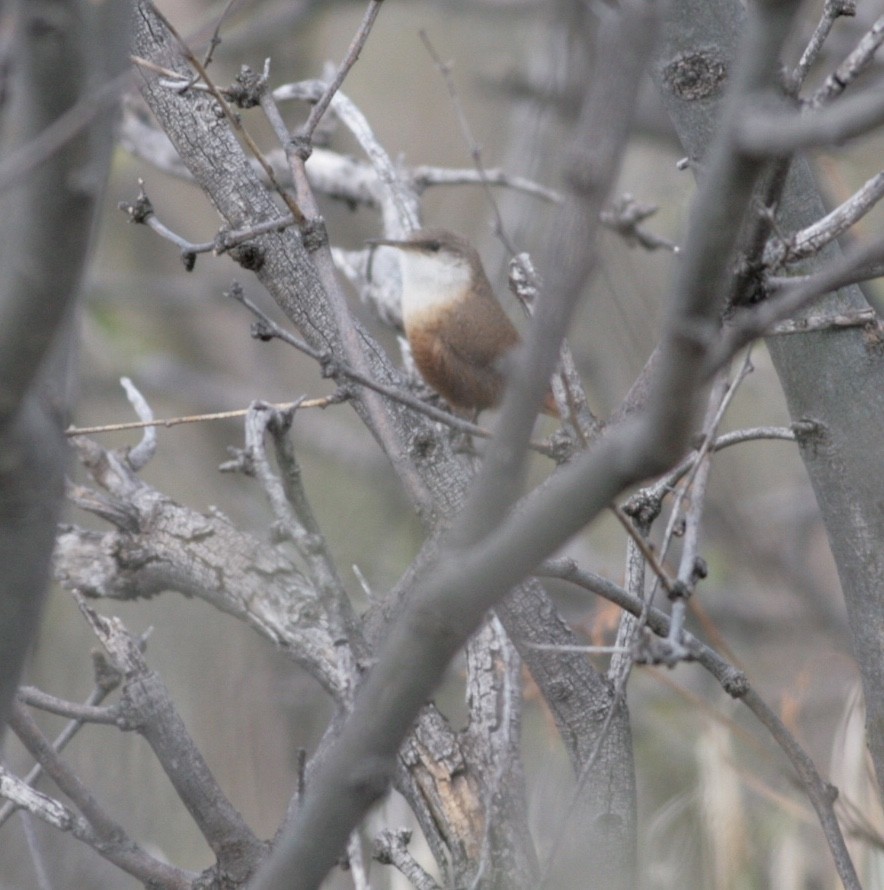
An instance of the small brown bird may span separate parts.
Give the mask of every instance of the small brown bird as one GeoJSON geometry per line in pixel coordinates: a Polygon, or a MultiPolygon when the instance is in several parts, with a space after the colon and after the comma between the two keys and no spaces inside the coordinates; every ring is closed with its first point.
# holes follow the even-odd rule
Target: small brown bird
{"type": "MultiPolygon", "coordinates": [[[[454,407],[477,413],[497,405],[502,397],[506,382],[501,367],[504,356],[521,342],[520,336],[496,298],[477,252],[464,238],[444,229],[415,230],[406,240],[373,239],[369,243],[394,247],[401,251],[402,307],[405,330],[415,362],[424,379],[454,407]]],[[[543,411],[558,416],[554,401],[549,393],[543,411]]]]}

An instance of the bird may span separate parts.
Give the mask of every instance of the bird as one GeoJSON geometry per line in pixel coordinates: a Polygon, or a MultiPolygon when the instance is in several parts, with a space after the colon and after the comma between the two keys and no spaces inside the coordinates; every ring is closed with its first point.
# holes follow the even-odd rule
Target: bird
{"type": "MultiPolygon", "coordinates": [[[[405,333],[416,365],[425,381],[453,407],[475,415],[500,403],[506,384],[503,368],[505,357],[521,343],[521,337],[495,296],[478,252],[466,239],[441,227],[414,230],[406,239],[372,239],[367,243],[399,249],[402,280],[402,310],[405,333]]],[[[550,391],[543,405],[544,412],[558,417],[558,411],[550,391]]]]}

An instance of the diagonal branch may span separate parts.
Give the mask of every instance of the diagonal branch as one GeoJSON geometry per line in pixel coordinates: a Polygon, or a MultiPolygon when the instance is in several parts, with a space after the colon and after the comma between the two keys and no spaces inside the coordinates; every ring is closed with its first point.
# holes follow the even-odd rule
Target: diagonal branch
{"type": "MultiPolygon", "coordinates": [[[[22,705],[15,705],[9,722],[13,730],[35,759],[39,761],[46,772],[82,813],[95,837],[92,844],[103,856],[128,873],[132,874],[147,884],[158,881],[174,890],[187,890],[191,885],[186,873],[154,858],[128,837],[125,831],[107,812],[83,782],[61,759],[22,705]]],[[[53,823],[86,839],[91,833],[78,830],[78,822],[60,815],[53,823]]],[[[16,800],[26,807],[37,792],[30,791],[30,798],[20,794],[16,800]]],[[[49,812],[44,807],[37,815],[49,812]]],[[[30,812],[36,810],[29,805],[30,812]]]]}
{"type": "MultiPolygon", "coordinates": [[[[104,647],[114,665],[124,676],[121,704],[129,721],[150,746],[176,791],[218,859],[218,868],[238,882],[244,882],[264,856],[265,849],[224,794],[185,726],[173,703],[168,689],[158,674],[149,668],[137,642],[125,629],[119,619],[105,619],[87,606],[83,598],[75,593],[81,612],[104,647]]],[[[95,823],[90,813],[84,810],[91,823],[95,823]]]]}

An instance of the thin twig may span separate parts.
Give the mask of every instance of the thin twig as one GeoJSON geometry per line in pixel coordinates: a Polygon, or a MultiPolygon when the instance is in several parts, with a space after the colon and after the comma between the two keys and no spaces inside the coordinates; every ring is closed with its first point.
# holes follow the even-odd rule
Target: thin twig
{"type": "Polygon", "coordinates": [[[157,445],[156,429],[152,422],[154,418],[153,411],[148,402],[128,377],[122,377],[121,383],[129,401],[138,417],[144,422],[150,424],[145,429],[141,441],[136,445],[130,448],[127,455],[129,466],[136,472],[142,470],[155,456],[157,445]]]}
{"type": "Polygon", "coordinates": [[[670,519],[660,548],[662,555],[666,553],[670,545],[680,509],[681,502],[687,496],[687,492],[703,460],[709,452],[718,427],[740,384],[752,370],[751,353],[748,351],[734,381],[721,392],[713,392],[710,397],[710,409],[700,446],[691,456],[691,466],[687,473],[687,478],[678,492],[670,514],[670,519]],[[713,404],[717,396],[718,404],[713,404]]]}
{"type": "Polygon", "coordinates": [[[861,327],[874,326],[880,323],[878,314],[873,308],[839,314],[830,314],[811,316],[779,322],[768,330],[767,336],[780,336],[813,331],[834,330],[855,327],[861,327]]]}
{"type": "MultiPolygon", "coordinates": [[[[769,440],[783,440],[792,442],[796,440],[795,430],[785,427],[753,427],[729,432],[716,438],[711,447],[716,452],[735,445],[750,441],[769,440]]],[[[652,485],[644,487],[635,500],[630,499],[630,504],[639,501],[657,503],[674,490],[683,477],[695,466],[697,459],[697,451],[693,451],[682,462],[652,485]]]]}
{"type": "Polygon", "coordinates": [[[84,783],[58,755],[32,718],[21,703],[15,703],[9,723],[12,730],[34,758],[42,764],[43,768],[56,784],[74,803],[98,834],[106,837],[124,838],[125,834],[121,826],[116,823],[84,783]]]}
{"type": "MultiPolygon", "coordinates": [[[[382,187],[377,196],[381,205],[385,231],[392,231],[400,235],[419,227],[420,209],[415,190],[404,183],[397,168],[375,135],[365,115],[343,92],[339,91],[333,96],[332,107],[338,120],[346,127],[358,142],[375,172],[382,187]]],[[[327,86],[320,81],[314,80],[282,85],[272,91],[272,98],[278,102],[295,99],[310,102],[318,101],[327,86]]]]}
{"type": "Polygon", "coordinates": [[[385,829],[376,838],[373,845],[373,857],[382,864],[394,865],[408,880],[416,890],[441,890],[440,886],[417,862],[407,848],[412,836],[411,830],[401,829],[397,830],[385,829]]]}
{"type": "Polygon", "coordinates": [[[165,15],[151,2],[152,11],[169,31],[179,45],[185,58],[198,73],[233,128],[243,139],[253,156],[257,159],[269,180],[300,226],[306,221],[303,213],[291,194],[279,184],[272,168],[255,141],[243,125],[239,115],[235,113],[211,79],[202,63],[196,58],[186,42],[180,35],[165,15]]]}
{"type": "MultiPolygon", "coordinates": [[[[748,352],[742,369],[733,385],[729,386],[726,377],[722,376],[712,390],[702,442],[692,472],[692,477],[679,493],[689,502],[683,514],[684,528],[683,543],[677,578],[679,595],[672,604],[670,631],[667,637],[668,657],[674,662],[688,655],[682,644],[682,634],[688,599],[692,596],[696,582],[706,574],[705,564],[700,562],[699,551],[700,522],[702,518],[711,467],[710,448],[724,413],[739,383],[752,367],[748,352]]],[[[672,517],[678,512],[673,508],[672,517]]]]}
{"type": "Polygon", "coordinates": [[[161,885],[178,888],[191,885],[183,883],[185,873],[152,857],[127,835],[123,828],[108,813],[84,783],[58,755],[21,704],[15,704],[12,710],[9,725],[34,758],[40,762],[49,776],[78,808],[97,836],[98,843],[94,844],[108,860],[147,883],[158,882],[161,876],[169,882],[161,885]]]}
{"type": "Polygon", "coordinates": [[[127,214],[132,222],[146,225],[160,236],[176,245],[181,252],[186,268],[191,271],[196,255],[210,252],[217,256],[230,250],[261,235],[276,232],[282,232],[296,223],[292,214],[235,230],[221,229],[211,242],[190,242],[169,228],[159,220],[145,189],[144,179],[138,178],[139,192],[134,202],[120,202],[117,207],[127,214]]]}
{"type": "Polygon", "coordinates": [[[614,645],[610,646],[598,645],[581,645],[528,643],[527,648],[543,651],[551,651],[567,653],[598,654],[621,654],[629,651],[628,647],[614,645]]]}
{"type": "Polygon", "coordinates": [[[880,237],[852,248],[817,272],[792,286],[785,285],[778,289],[777,297],[759,304],[740,309],[729,321],[717,343],[710,351],[705,370],[709,376],[729,361],[738,350],[753,340],[764,335],[776,323],[791,316],[815,298],[838,287],[858,269],[863,269],[884,259],[884,237],[880,237]]]}
{"type": "Polygon", "coordinates": [[[829,103],[854,82],[861,72],[865,70],[872,61],[877,50],[884,41],[884,16],[880,16],[863,36],[854,49],[836,69],[828,76],[823,84],[814,94],[808,102],[809,107],[815,109],[829,103]]]}
{"type": "Polygon", "coordinates": [[[362,21],[334,77],[328,84],[323,94],[313,107],[305,123],[298,134],[306,143],[310,143],[317,125],[344,81],[350,70],[358,59],[362,49],[366,42],[382,4],[382,0],[370,0],[362,21]]]}
{"type": "Polygon", "coordinates": [[[510,255],[515,255],[516,249],[506,233],[502,215],[493,194],[482,157],[482,150],[472,131],[452,76],[452,65],[443,61],[436,50],[425,30],[421,28],[419,36],[442,78],[447,90],[464,139],[467,145],[485,194],[495,218],[495,232],[510,255]]]}
{"type": "MultiPolygon", "coordinates": [[[[169,690],[160,676],[149,668],[136,638],[128,632],[118,618],[104,618],[89,607],[81,594],[74,589],[73,594],[81,613],[103,646],[115,668],[126,677],[122,700],[130,718],[153,752],[199,830],[217,856],[219,868],[245,870],[255,867],[263,854],[263,847],[240,814],[224,794],[172,701],[169,690]]],[[[81,811],[93,822],[92,817],[78,800],[81,811]]]]}
{"type": "MultiPolygon", "coordinates": [[[[98,706],[112,692],[117,689],[122,679],[120,674],[114,670],[101,653],[93,653],[93,661],[96,678],[96,684],[82,705],[88,708],[98,706]]],[[[52,747],[59,755],[85,724],[81,719],[75,718],[69,722],[52,742],[52,747]]],[[[44,770],[41,765],[38,761],[25,777],[23,781],[29,786],[34,786],[44,770]]],[[[0,828],[4,824],[16,809],[15,804],[9,802],[0,807],[0,828]]],[[[139,639],[139,646],[145,647],[150,631],[148,630],[139,639]]]]}
{"type": "MultiPolygon", "coordinates": [[[[710,395],[703,439],[699,448],[694,452],[674,471],[651,488],[644,488],[630,498],[628,512],[616,506],[614,512],[628,534],[654,570],[656,580],[646,599],[649,605],[653,602],[657,584],[663,587],[673,604],[669,636],[665,646],[657,646],[652,656],[653,660],[671,665],[682,659],[691,657],[690,651],[683,645],[681,638],[687,598],[692,590],[697,563],[694,556],[686,557],[689,547],[685,547],[676,580],[672,579],[663,568],[661,560],[665,557],[677,523],[680,519],[680,506],[692,485],[697,484],[704,488],[708,464],[707,455],[714,450],[715,432],[740,383],[752,368],[748,352],[736,380],[721,393],[724,381],[710,395]],[[643,505],[654,505],[653,512],[657,512],[664,493],[674,490],[675,486],[686,474],[688,479],[677,492],[658,553],[648,543],[640,528],[636,528],[626,514],[641,516],[643,505]]],[[[702,494],[696,501],[702,503],[702,494]]]]}
{"type": "Polygon", "coordinates": [[[59,831],[68,832],[75,838],[90,847],[101,856],[135,878],[144,886],[161,887],[165,890],[192,890],[200,878],[198,873],[177,868],[150,856],[135,845],[128,845],[125,834],[109,840],[94,830],[86,819],[55,799],[33,789],[8,771],[0,763],[0,795],[16,808],[23,810],[59,831]]]}
{"type": "Polygon", "coordinates": [[[834,859],[837,872],[847,890],[863,890],[858,877],[834,810],[834,805],[838,792],[836,788],[821,777],[813,761],[774,711],[753,689],[749,688],[742,697],[744,703],[767,729],[777,743],[786,754],[795,769],[816,812],[834,859]]]}
{"type": "MultiPolygon", "coordinates": [[[[135,421],[85,427],[76,427],[72,426],[65,430],[65,435],[71,437],[93,435],[105,433],[141,429],[152,427],[171,427],[182,424],[234,419],[245,417],[250,409],[246,408],[213,413],[165,418],[159,418],[149,421],[135,421]]],[[[316,408],[324,408],[339,401],[335,395],[325,397],[299,400],[295,402],[277,403],[272,406],[279,410],[285,410],[296,405],[299,409],[316,408]]]]}
{"type": "Polygon", "coordinates": [[[18,688],[17,699],[22,703],[56,715],[67,717],[79,723],[90,723],[112,725],[118,725],[123,715],[118,706],[102,707],[86,704],[75,703],[59,698],[34,687],[26,686],[18,688]]]}
{"type": "Polygon", "coordinates": [[[601,212],[600,221],[604,226],[622,237],[630,247],[637,244],[650,251],[664,249],[674,253],[679,253],[679,246],[670,240],[647,231],[641,227],[641,223],[656,213],[658,209],[655,205],[645,204],[638,201],[630,193],[624,193],[601,212]]]}
{"type": "MultiPolygon", "coordinates": [[[[209,41],[208,49],[202,63],[203,67],[207,69],[213,60],[214,50],[221,44],[220,31],[224,20],[237,0],[228,0],[226,7],[221,13],[209,41]]],[[[179,89],[182,93],[192,88],[200,79],[200,75],[197,73],[192,76],[191,80],[179,89]]]]}
{"type": "Polygon", "coordinates": [[[212,62],[215,49],[221,44],[220,31],[225,20],[238,0],[228,0],[227,4],[218,18],[217,23],[209,40],[209,47],[203,61],[203,67],[207,68],[212,62]]]}
{"type": "MultiPolygon", "coordinates": [[[[456,415],[447,412],[426,403],[400,389],[382,384],[339,362],[330,360],[328,356],[296,337],[280,326],[247,297],[242,293],[242,289],[235,284],[231,288],[229,295],[242,304],[258,318],[261,326],[258,332],[259,336],[277,338],[290,345],[319,362],[327,375],[341,375],[380,394],[395,400],[459,431],[482,438],[491,438],[492,433],[456,415]]],[[[530,446],[536,451],[550,457],[554,456],[552,449],[543,443],[535,442],[530,446]]]]}
{"type": "MultiPolygon", "coordinates": [[[[838,872],[848,890],[862,890],[833,809],[835,789],[821,777],[814,763],[778,717],[753,690],[744,672],[730,664],[713,649],[700,641],[687,631],[683,631],[683,644],[691,651],[694,659],[716,678],[724,690],[732,697],[743,702],[769,731],[794,767],[816,811],[824,834],[838,866],[838,872]]],[[[548,560],[538,570],[537,574],[568,580],[614,603],[636,615],[641,615],[647,608],[644,602],[606,579],[580,570],[574,560],[548,560]]],[[[647,610],[649,627],[659,636],[665,637],[669,634],[670,620],[661,610],[652,607],[647,610]]]]}
{"type": "Polygon", "coordinates": [[[652,546],[634,527],[628,515],[619,505],[612,504],[610,508],[613,513],[637,547],[654,572],[660,584],[667,593],[671,595],[675,589],[675,583],[670,574],[663,565],[652,546]]]}
{"type": "Polygon", "coordinates": [[[481,171],[474,169],[454,169],[423,165],[410,169],[410,180],[416,190],[421,193],[430,187],[483,184],[506,187],[536,197],[553,204],[561,204],[563,199],[559,192],[525,177],[510,174],[499,168],[488,168],[481,171]]]}
{"type": "Polygon", "coordinates": [[[884,196],[884,171],[872,177],[846,201],[807,228],[784,238],[775,238],[768,241],[764,251],[763,262],[766,268],[772,271],[786,263],[796,262],[817,253],[822,247],[836,239],[847,231],[873,209],[884,196]]]}
{"type": "Polygon", "coordinates": [[[356,667],[351,646],[358,635],[356,618],[325,539],[303,487],[301,474],[289,433],[298,405],[280,413],[268,405],[258,402],[250,407],[245,426],[246,447],[233,462],[222,466],[222,470],[238,468],[257,478],[267,496],[276,519],[275,530],[277,537],[290,539],[298,549],[324,606],[329,623],[329,634],[336,644],[335,655],[339,671],[337,685],[342,690],[345,703],[349,703],[356,686],[356,667]],[[264,442],[264,433],[269,432],[274,443],[279,475],[271,469],[264,442]]]}
{"type": "Polygon", "coordinates": [[[816,60],[837,18],[843,16],[853,16],[857,13],[855,0],[825,0],[823,12],[812,36],[804,50],[798,64],[792,72],[789,81],[789,91],[796,95],[803,84],[810,69],[816,60]]]}

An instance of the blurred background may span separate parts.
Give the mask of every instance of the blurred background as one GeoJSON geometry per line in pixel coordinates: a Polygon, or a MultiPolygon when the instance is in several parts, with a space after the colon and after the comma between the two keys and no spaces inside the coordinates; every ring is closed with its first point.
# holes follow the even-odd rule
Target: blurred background
{"type": "MultiPolygon", "coordinates": [[[[884,832],[868,779],[858,687],[838,581],[810,488],[793,443],[757,441],[715,456],[701,551],[711,570],[699,591],[700,604],[749,677],[841,791],[846,831],[884,832]]],[[[211,241],[221,221],[201,192],[118,150],[83,304],[79,402],[74,422],[79,426],[135,420],[118,382],[131,377],[160,418],[245,408],[253,398],[281,401],[331,392],[314,363],[281,344],[252,341],[246,311],[222,295],[235,278],[269,312],[282,319],[255,282],[227,257],[199,256],[194,272],[185,272],[176,248],[144,227],[128,225],[117,203],[135,199],[141,177],[161,221],[191,241],[211,241]]],[[[637,756],[643,888],[825,888],[838,886],[814,815],[774,742],[695,665],[670,670],[637,669],[628,690],[637,756]]],[[[574,109],[565,5],[522,2],[389,2],[343,89],[362,109],[386,150],[403,164],[471,168],[471,156],[444,82],[418,34],[422,28],[447,62],[485,165],[560,188],[560,154],[574,109]]],[[[331,711],[318,685],[253,632],[197,601],[169,592],[145,604],[98,603],[101,612],[119,615],[134,634],[153,627],[146,656],[171,688],[183,717],[230,798],[261,837],[272,837],[294,787],[298,750],[315,748],[331,711]]],[[[394,584],[420,546],[423,533],[383,456],[348,406],[298,414],[293,433],[309,493],[342,575],[360,606],[365,600],[354,566],[378,596],[394,584]]],[[[662,300],[676,259],[666,250],[649,252],[605,231],[597,271],[569,339],[595,411],[604,417],[618,404],[655,344],[662,300]]],[[[211,71],[217,84],[228,83],[245,63],[258,71],[270,56],[272,85],[318,76],[343,56],[364,10],[364,3],[239,0],[226,22],[211,71]]],[[[204,868],[213,858],[141,739],[101,726],[82,731],[68,750],[70,761],[132,835],[184,867],[204,868]]],[[[158,454],[142,475],[149,483],[196,510],[218,509],[254,535],[268,540],[271,514],[255,482],[216,469],[243,440],[240,420],[160,428],[158,454]]],[[[675,168],[681,153],[648,83],[614,197],[627,192],[660,208],[645,228],[678,243],[693,190],[692,175],[675,168]]],[[[93,686],[89,652],[96,644],[67,593],[54,590],[26,680],[60,697],[81,700],[93,686]]],[[[550,720],[526,675],[525,747],[531,813],[542,855],[573,778],[550,720]]],[[[506,294],[505,251],[492,232],[493,211],[480,187],[430,188],[423,202],[424,222],[457,230],[478,244],[495,287],[516,319],[520,313],[506,294]]],[[[36,835],[60,887],[128,888],[136,885],[74,840],[37,827],[36,835]]],[[[789,423],[776,377],[761,343],[752,350],[752,367],[725,420],[724,429],[789,423]]],[[[523,193],[494,190],[510,239],[543,270],[543,247],[555,226],[556,206],[523,193]]],[[[880,170],[884,139],[870,138],[815,158],[822,188],[834,205],[880,170]]],[[[604,519],[581,535],[568,549],[585,567],[622,582],[625,543],[619,527],[604,519]]],[[[333,244],[354,249],[381,231],[377,213],[328,200],[321,205],[333,244]]],[[[610,640],[618,611],[589,596],[553,587],[562,610],[590,641],[610,640]]],[[[203,48],[225,3],[163,0],[157,4],[195,48],[203,48]]],[[[0,851],[0,889],[36,887],[19,824],[5,826],[0,851]]],[[[844,56],[882,5],[867,2],[859,20],[838,22],[820,72],[844,56]]],[[[884,853],[871,841],[853,840],[853,850],[869,890],[884,888],[884,853]]],[[[461,665],[454,663],[439,702],[456,723],[463,715],[461,665]]],[[[397,338],[353,298],[353,310],[395,358],[397,338]]],[[[330,125],[330,147],[359,155],[352,137],[330,125]]],[[[267,148],[276,147],[257,111],[244,118],[267,148]]],[[[137,433],[102,435],[105,445],[135,444],[137,433]]],[[[808,4],[799,37],[808,38],[819,4],[808,4]]],[[[864,219],[858,232],[881,229],[881,209],[864,219]]],[[[25,756],[10,744],[9,762],[26,770],[25,756]]],[[[395,827],[405,818],[393,799],[386,805],[395,827]]],[[[372,880],[382,887],[391,870],[375,865],[372,880]]],[[[303,106],[285,108],[291,125],[307,113],[303,106]]],[[[72,512],[69,521],[100,527],[94,518],[72,512]]],[[[63,724],[48,717],[41,722],[51,735],[63,724]]],[[[537,480],[550,469],[538,458],[537,480]]],[[[350,886],[346,875],[329,885],[350,886]]]]}

